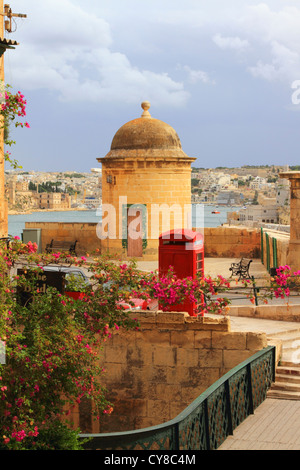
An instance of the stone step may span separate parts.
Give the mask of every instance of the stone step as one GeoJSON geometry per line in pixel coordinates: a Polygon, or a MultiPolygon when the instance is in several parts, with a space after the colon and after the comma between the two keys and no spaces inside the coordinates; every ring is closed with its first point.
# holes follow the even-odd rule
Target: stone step
{"type": "Polygon", "coordinates": [[[282,355],[280,363],[276,368],[275,381],[267,393],[267,397],[272,398],[291,400],[300,400],[300,328],[296,328],[292,330],[278,333],[271,336],[274,336],[282,341],[282,355]]]}
{"type": "Polygon", "coordinates": [[[287,332],[281,332],[271,336],[276,337],[282,341],[282,355],[281,362],[289,363],[293,365],[300,364],[300,335],[298,329],[294,329],[287,332]]]}
{"type": "Polygon", "coordinates": [[[300,375],[300,367],[293,363],[287,362],[282,361],[279,366],[276,367],[276,375],[278,374],[282,374],[294,376],[300,375]]]}
{"type": "Polygon", "coordinates": [[[284,399],[291,400],[300,400],[300,367],[292,363],[286,362],[281,362],[279,366],[276,367],[275,381],[270,388],[267,393],[267,397],[272,398],[284,399]]]}
{"type": "Polygon", "coordinates": [[[284,374],[285,373],[281,374],[276,373],[276,383],[286,383],[288,380],[288,383],[292,383],[299,384],[300,386],[300,375],[284,374]]]}
{"type": "Polygon", "coordinates": [[[300,331],[297,327],[297,329],[290,330],[288,331],[275,333],[270,336],[282,340],[282,361],[292,363],[300,363],[300,331]]]}
{"type": "Polygon", "coordinates": [[[275,337],[284,340],[289,340],[291,337],[300,338],[300,326],[299,328],[295,328],[288,330],[275,332],[269,335],[271,337],[275,337]]]}
{"type": "Polygon", "coordinates": [[[288,362],[292,362],[295,364],[296,364],[300,363],[300,350],[298,347],[297,349],[292,347],[284,347],[284,344],[282,347],[282,360],[285,360],[285,358],[289,358],[288,362]]]}
{"type": "Polygon", "coordinates": [[[300,348],[300,336],[292,336],[289,338],[280,338],[282,341],[282,346],[285,348],[291,348],[295,349],[300,348]]]}
{"type": "Polygon", "coordinates": [[[300,364],[300,351],[292,350],[286,350],[282,349],[282,354],[280,363],[283,364],[284,364],[290,367],[295,367],[300,364]]]}
{"type": "Polygon", "coordinates": [[[275,382],[275,383],[272,384],[271,389],[272,390],[277,390],[289,392],[299,392],[300,395],[300,385],[299,383],[287,382],[277,382],[277,378],[275,382]]]}
{"type": "Polygon", "coordinates": [[[300,400],[300,392],[294,392],[283,390],[275,390],[271,388],[271,389],[268,390],[267,394],[267,398],[285,399],[288,400],[300,400]]]}

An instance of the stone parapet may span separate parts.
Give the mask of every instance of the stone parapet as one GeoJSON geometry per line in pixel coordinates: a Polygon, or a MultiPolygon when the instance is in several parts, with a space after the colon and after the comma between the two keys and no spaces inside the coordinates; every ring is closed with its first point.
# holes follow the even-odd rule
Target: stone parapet
{"type": "Polygon", "coordinates": [[[230,306],[228,315],[232,316],[236,316],[243,317],[264,319],[278,321],[296,322],[300,322],[300,305],[286,303],[281,305],[274,305],[242,306],[230,306]]]}
{"type": "MultiPolygon", "coordinates": [[[[98,249],[103,252],[109,251],[113,253],[118,253],[119,257],[127,258],[122,247],[120,248],[120,240],[106,239],[101,240],[97,234],[97,223],[39,222],[25,222],[25,228],[40,228],[42,231],[42,250],[44,250],[47,243],[50,243],[52,238],[59,240],[78,240],[77,246],[80,254],[84,254],[98,249]]],[[[235,258],[245,257],[250,258],[259,258],[260,254],[260,231],[257,229],[250,229],[238,227],[221,227],[209,228],[204,228],[204,248],[206,257],[235,258]]],[[[146,248],[143,254],[143,260],[158,260],[158,238],[154,240],[148,239],[146,248]]]]}
{"type": "Polygon", "coordinates": [[[97,229],[97,223],[55,222],[25,222],[25,228],[41,228],[41,241],[42,245],[41,250],[45,252],[46,245],[51,242],[52,239],[57,240],[73,241],[77,240],[76,250],[78,254],[84,254],[95,251],[96,249],[101,250],[101,241],[97,236],[96,227],[97,229]]]}
{"type": "Polygon", "coordinates": [[[243,257],[250,258],[259,258],[260,254],[260,230],[238,227],[230,227],[224,226],[222,227],[210,227],[204,228],[204,240],[205,256],[210,257],[214,257],[239,258],[243,257]]]}
{"type": "MultiPolygon", "coordinates": [[[[241,332],[232,332],[230,326],[230,318],[222,316],[215,318],[209,317],[191,318],[184,312],[133,312],[134,317],[140,322],[140,328],[134,331],[115,331],[109,341],[106,342],[100,360],[106,372],[103,378],[103,384],[108,391],[108,397],[114,405],[114,414],[101,418],[100,423],[92,423],[89,432],[110,432],[137,429],[159,424],[175,417],[205,390],[229,370],[268,345],[265,333],[241,332]]],[[[76,422],[80,422],[79,418],[72,413],[72,418],[76,422]]]]}

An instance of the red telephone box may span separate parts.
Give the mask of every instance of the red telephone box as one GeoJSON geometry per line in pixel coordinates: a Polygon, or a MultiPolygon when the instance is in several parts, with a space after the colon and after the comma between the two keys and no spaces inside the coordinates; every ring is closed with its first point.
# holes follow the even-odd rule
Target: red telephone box
{"type": "MultiPolygon", "coordinates": [[[[198,272],[204,273],[204,247],[203,236],[201,233],[186,229],[175,229],[161,234],[159,238],[159,275],[166,274],[171,266],[174,268],[174,273],[180,280],[188,277],[196,278],[198,272]]],[[[191,316],[195,316],[196,303],[192,303],[187,300],[187,301],[179,305],[170,306],[169,310],[176,311],[187,311],[191,316]]]]}

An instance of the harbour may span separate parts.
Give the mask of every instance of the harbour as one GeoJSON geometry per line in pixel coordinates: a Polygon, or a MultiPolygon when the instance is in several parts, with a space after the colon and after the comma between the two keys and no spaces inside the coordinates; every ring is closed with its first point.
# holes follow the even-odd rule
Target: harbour
{"type": "MultiPolygon", "coordinates": [[[[8,215],[8,235],[21,237],[26,222],[41,222],[90,223],[97,223],[101,222],[101,209],[93,209],[93,210],[49,211],[42,211],[20,214],[8,215]]],[[[216,209],[216,205],[204,204],[192,204],[192,226],[200,228],[203,227],[217,227],[227,222],[227,213],[237,211],[241,209],[241,207],[222,206],[216,209]]]]}

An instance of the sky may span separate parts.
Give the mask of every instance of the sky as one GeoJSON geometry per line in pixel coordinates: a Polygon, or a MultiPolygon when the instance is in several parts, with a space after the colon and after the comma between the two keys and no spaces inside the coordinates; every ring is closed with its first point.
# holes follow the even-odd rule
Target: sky
{"type": "Polygon", "coordinates": [[[142,115],[141,103],[146,100],[151,102],[150,115],[165,122],[176,130],[185,153],[197,159],[192,166],[202,168],[231,167],[249,165],[300,165],[300,6],[297,0],[246,1],[242,0],[128,0],[10,0],[12,12],[26,14],[28,18],[14,18],[12,32],[4,36],[20,43],[16,48],[5,52],[5,81],[12,86],[13,91],[22,91],[27,101],[27,119],[31,129],[11,128],[11,137],[17,142],[10,151],[25,171],[72,171],[87,172],[100,165],[97,160],[108,153],[114,134],[123,124],[142,115]]]}

